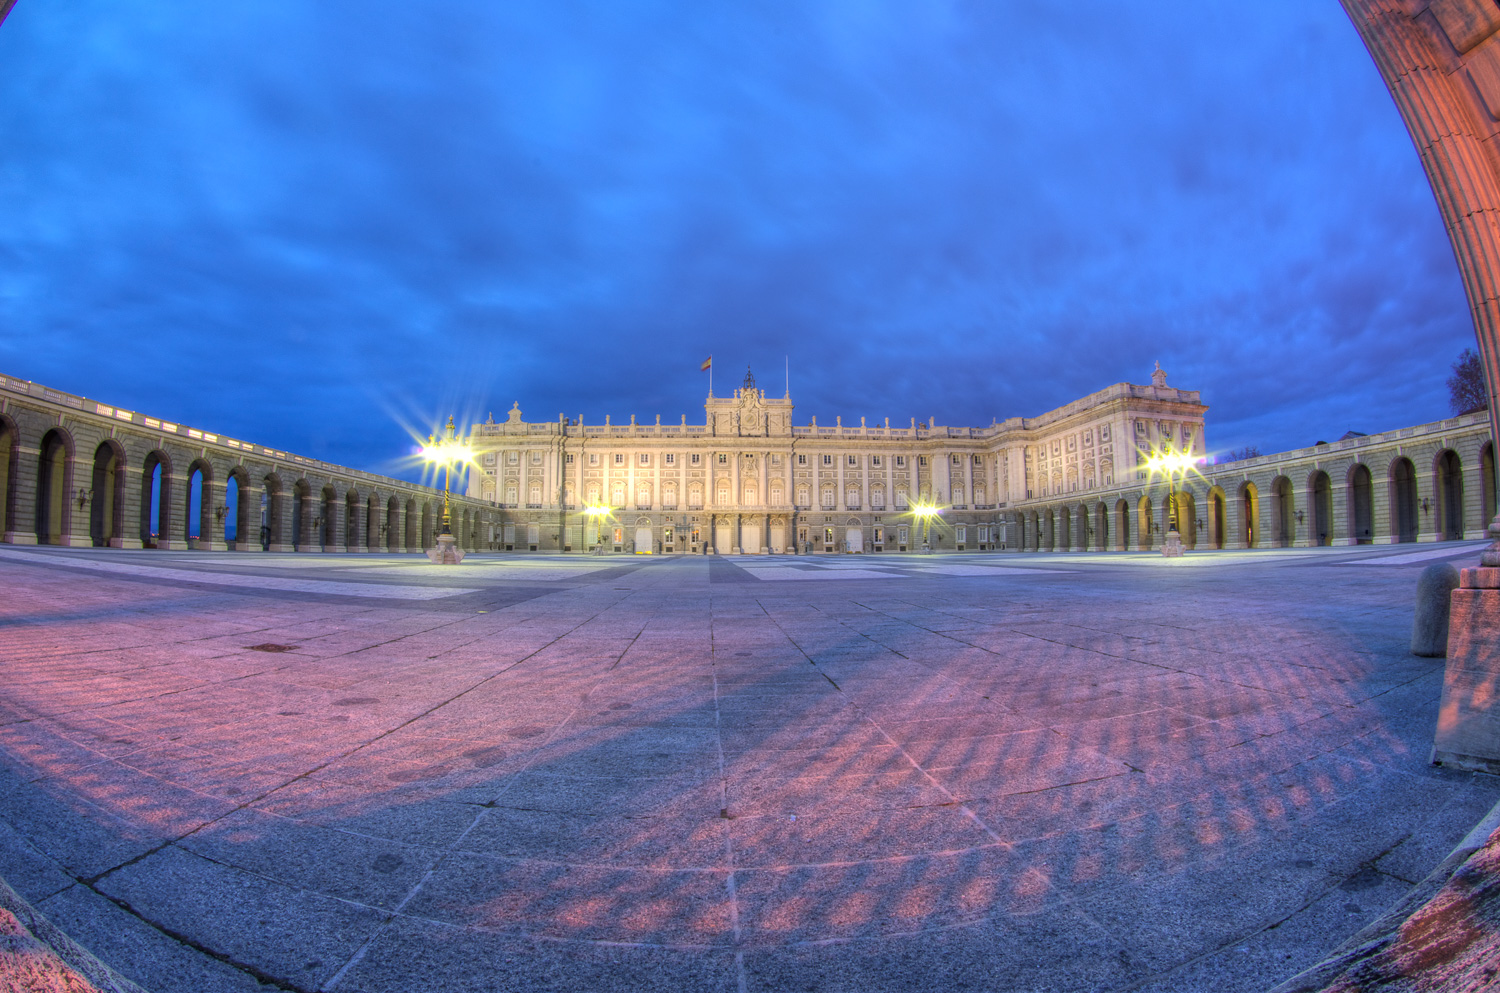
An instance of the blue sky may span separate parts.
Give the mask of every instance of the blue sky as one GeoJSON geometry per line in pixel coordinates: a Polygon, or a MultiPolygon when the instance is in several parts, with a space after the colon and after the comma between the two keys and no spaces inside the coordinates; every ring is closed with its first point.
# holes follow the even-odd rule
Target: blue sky
{"type": "Polygon", "coordinates": [[[1159,0],[1151,5],[856,0],[658,3],[289,0],[200,3],[19,0],[0,32],[0,371],[179,421],[363,468],[392,471],[410,443],[405,429],[522,408],[528,419],[701,420],[709,353],[723,394],[751,367],[778,394],[787,357],[797,416],[974,425],[1047,410],[1117,381],[1144,382],[1158,359],[1175,385],[1203,391],[1210,446],[1279,449],[1446,417],[1448,367],[1474,338],[1456,268],[1416,154],[1373,65],[1336,0],[1159,0]]]}

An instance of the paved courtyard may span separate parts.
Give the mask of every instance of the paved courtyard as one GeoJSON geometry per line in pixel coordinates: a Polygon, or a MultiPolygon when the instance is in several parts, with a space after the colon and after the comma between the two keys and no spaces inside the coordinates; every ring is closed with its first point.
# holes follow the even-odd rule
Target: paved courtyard
{"type": "Polygon", "coordinates": [[[1442,664],[1407,654],[1415,579],[1429,561],[1478,558],[1472,544],[1194,554],[1176,561],[1145,554],[689,558],[483,556],[443,569],[416,557],[166,553],[0,547],[0,876],[99,958],[155,993],[265,990],[418,991],[1264,990],[1314,962],[1428,873],[1500,797],[1500,780],[1428,766],[1442,664]]]}

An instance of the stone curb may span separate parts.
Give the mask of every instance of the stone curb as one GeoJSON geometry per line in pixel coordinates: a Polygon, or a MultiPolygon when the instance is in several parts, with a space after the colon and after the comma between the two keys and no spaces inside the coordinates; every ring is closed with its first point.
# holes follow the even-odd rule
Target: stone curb
{"type": "Polygon", "coordinates": [[[27,990],[63,990],[79,993],[150,993],[144,988],[121,976],[73,940],[0,879],[0,922],[7,911],[30,935],[9,935],[8,948],[0,945],[0,988],[27,990]],[[41,985],[35,980],[48,979],[47,985],[41,985]]]}
{"type": "Polygon", "coordinates": [[[1382,915],[1335,948],[1320,962],[1271,989],[1267,993],[1317,993],[1327,988],[1352,968],[1392,945],[1399,937],[1404,924],[1439,895],[1464,865],[1478,852],[1484,849],[1500,827],[1500,803],[1497,803],[1438,866],[1382,915]]]}

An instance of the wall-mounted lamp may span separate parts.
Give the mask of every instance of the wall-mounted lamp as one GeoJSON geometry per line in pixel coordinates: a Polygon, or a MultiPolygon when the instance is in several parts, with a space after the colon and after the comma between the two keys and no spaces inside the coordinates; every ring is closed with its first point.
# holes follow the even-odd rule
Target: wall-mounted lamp
{"type": "Polygon", "coordinates": [[[1296,520],[1299,525],[1303,523],[1304,517],[1304,510],[1297,510],[1295,513],[1296,520]]]}
{"type": "Polygon", "coordinates": [[[227,509],[223,504],[214,509],[215,520],[221,523],[222,522],[227,511],[227,509]]]}
{"type": "Polygon", "coordinates": [[[1424,515],[1428,514],[1429,510],[1429,502],[1428,498],[1423,498],[1421,504],[1424,515]]]}
{"type": "Polygon", "coordinates": [[[93,493],[91,489],[78,488],[76,499],[80,510],[92,499],[93,493]]]}

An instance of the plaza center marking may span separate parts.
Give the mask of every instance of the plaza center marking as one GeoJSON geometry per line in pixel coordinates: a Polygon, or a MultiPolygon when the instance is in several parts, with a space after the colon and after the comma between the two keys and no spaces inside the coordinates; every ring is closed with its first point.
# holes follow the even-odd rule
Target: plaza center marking
{"type": "Polygon", "coordinates": [[[411,600],[432,600],[478,592],[477,588],[453,588],[337,582],[333,581],[292,579],[209,572],[111,562],[100,562],[72,556],[55,556],[0,549],[0,558],[32,564],[48,564],[112,574],[134,576],[143,578],[241,588],[368,598],[411,600]]]}

